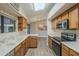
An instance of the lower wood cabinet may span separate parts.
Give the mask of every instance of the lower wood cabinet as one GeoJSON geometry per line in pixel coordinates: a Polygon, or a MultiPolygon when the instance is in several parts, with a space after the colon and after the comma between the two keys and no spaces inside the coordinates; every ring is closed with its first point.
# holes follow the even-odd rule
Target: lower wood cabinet
{"type": "Polygon", "coordinates": [[[21,44],[19,44],[14,50],[14,55],[17,56],[21,56],[21,44]]]}
{"type": "Polygon", "coordinates": [[[39,39],[35,36],[30,36],[28,39],[28,47],[31,48],[36,48],[37,46],[37,39],[39,39]]]}
{"type": "Polygon", "coordinates": [[[61,50],[62,56],[79,56],[79,53],[78,53],[70,48],[63,44],[62,43],[61,50]]]}
{"type": "Polygon", "coordinates": [[[25,55],[26,51],[26,42],[24,40],[21,44],[21,54],[22,56],[25,55]]]}
{"type": "Polygon", "coordinates": [[[69,54],[69,48],[66,46],[62,44],[62,50],[61,48],[62,52],[61,51],[62,55],[63,56],[68,56],[69,54]]]}
{"type": "Polygon", "coordinates": [[[28,50],[28,48],[36,48],[37,46],[37,37],[35,36],[29,36],[29,37],[19,44],[14,50],[14,55],[17,56],[24,56],[28,50]]]}
{"type": "Polygon", "coordinates": [[[52,48],[52,40],[50,36],[48,36],[48,44],[49,48],[52,48]]]}
{"type": "Polygon", "coordinates": [[[70,52],[70,56],[79,56],[79,53],[78,53],[71,49],[70,52]]]}

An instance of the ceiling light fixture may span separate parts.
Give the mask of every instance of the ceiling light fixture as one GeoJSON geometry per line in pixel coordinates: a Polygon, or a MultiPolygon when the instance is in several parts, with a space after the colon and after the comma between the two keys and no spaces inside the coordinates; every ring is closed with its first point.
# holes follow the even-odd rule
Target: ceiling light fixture
{"type": "Polygon", "coordinates": [[[35,11],[43,10],[45,6],[45,3],[34,3],[34,7],[35,11]]]}

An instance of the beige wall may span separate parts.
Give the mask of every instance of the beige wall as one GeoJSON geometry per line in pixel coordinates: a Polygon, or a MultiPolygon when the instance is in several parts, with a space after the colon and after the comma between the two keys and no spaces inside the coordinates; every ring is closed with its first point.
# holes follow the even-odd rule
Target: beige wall
{"type": "Polygon", "coordinates": [[[37,34],[42,37],[46,37],[47,35],[47,30],[42,31],[41,32],[38,28],[40,24],[44,25],[47,25],[47,20],[40,20],[42,21],[37,21],[30,24],[30,33],[33,34],[37,34]]]}

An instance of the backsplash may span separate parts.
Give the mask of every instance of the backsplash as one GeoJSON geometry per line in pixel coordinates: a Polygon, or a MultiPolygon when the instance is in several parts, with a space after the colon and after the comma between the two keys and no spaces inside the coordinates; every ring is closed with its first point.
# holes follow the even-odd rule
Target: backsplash
{"type": "Polygon", "coordinates": [[[51,35],[54,36],[59,36],[60,37],[62,32],[71,33],[75,33],[78,41],[79,39],[79,30],[52,30],[51,35]]]}

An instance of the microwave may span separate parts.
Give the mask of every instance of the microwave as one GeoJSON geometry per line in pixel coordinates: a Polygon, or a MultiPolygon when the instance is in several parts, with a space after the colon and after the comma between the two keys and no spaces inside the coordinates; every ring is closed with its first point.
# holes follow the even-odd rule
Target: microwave
{"type": "Polygon", "coordinates": [[[57,24],[57,28],[60,29],[69,29],[69,21],[70,20],[66,19],[62,21],[59,21],[57,24]]]}

